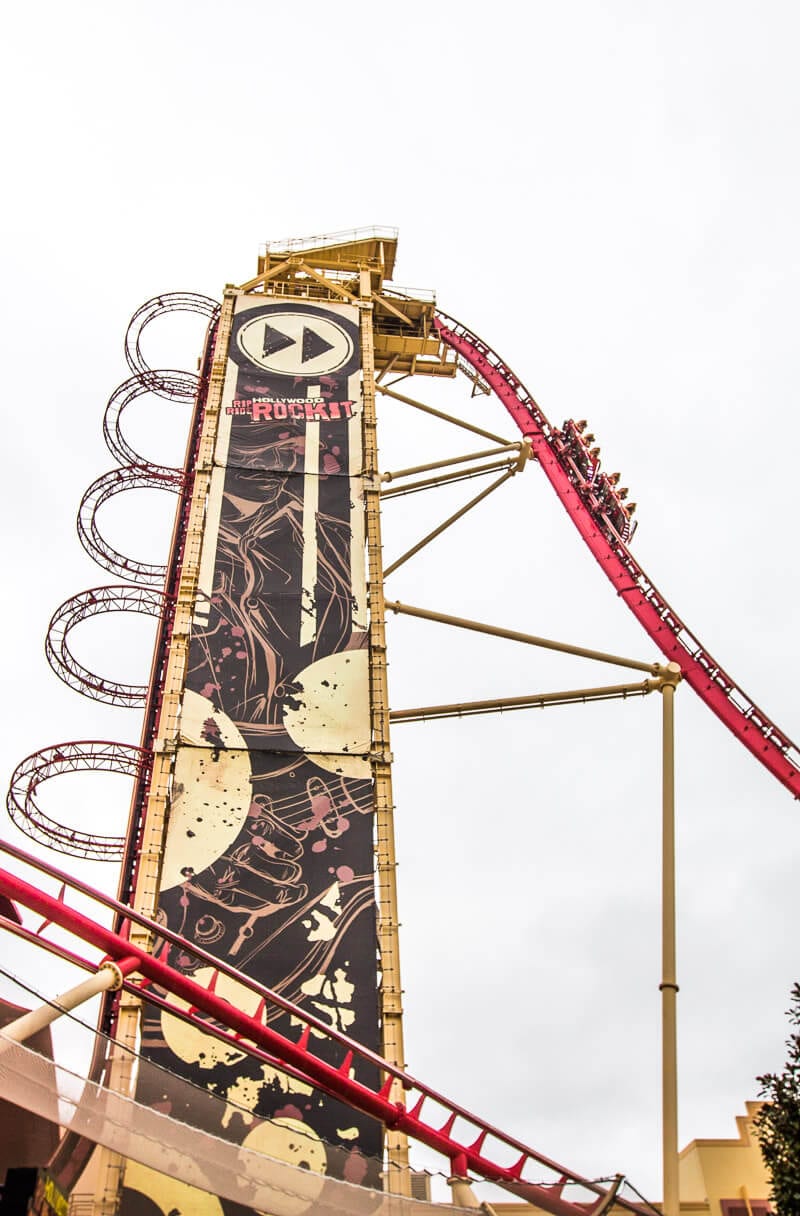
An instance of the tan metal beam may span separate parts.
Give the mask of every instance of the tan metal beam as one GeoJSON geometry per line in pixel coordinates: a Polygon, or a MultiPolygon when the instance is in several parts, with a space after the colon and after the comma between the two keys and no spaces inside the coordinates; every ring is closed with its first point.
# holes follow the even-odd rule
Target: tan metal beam
{"type": "Polygon", "coordinates": [[[502,446],[509,442],[506,438],[457,418],[443,411],[438,410],[415,399],[393,391],[389,386],[376,384],[377,390],[384,395],[408,405],[491,441],[502,446]]]}
{"type": "Polygon", "coordinates": [[[326,277],[315,270],[306,263],[302,261],[297,268],[307,274],[322,285],[350,303],[354,304],[358,304],[358,299],[335,281],[326,277]]]}
{"type": "Polygon", "coordinates": [[[549,705],[581,704],[646,695],[661,688],[661,680],[649,679],[637,684],[623,684],[548,693],[539,693],[513,697],[429,706],[390,712],[391,723],[473,716],[496,712],[503,712],[533,708],[543,708],[549,705]]]}
{"type": "Polygon", "coordinates": [[[245,293],[252,292],[257,287],[276,277],[290,268],[292,263],[288,260],[274,266],[269,270],[259,275],[240,286],[239,290],[245,293]]]}
{"type": "Polygon", "coordinates": [[[381,481],[390,482],[397,479],[454,465],[482,459],[514,451],[519,452],[523,446],[521,442],[503,444],[503,445],[473,453],[444,459],[391,472],[387,472],[381,475],[381,481]]]}
{"type": "Polygon", "coordinates": [[[611,1187],[607,1190],[605,1194],[593,1208],[586,1207],[587,1216],[601,1216],[611,1207],[615,1200],[621,1184],[624,1180],[624,1175],[617,1174],[611,1187]]]}
{"type": "Polygon", "coordinates": [[[380,294],[374,293],[372,298],[374,302],[401,320],[405,324],[411,327],[414,327],[414,322],[380,294]]]}
{"type": "Polygon", "coordinates": [[[414,492],[422,489],[431,488],[461,480],[465,480],[502,469],[508,469],[515,473],[519,471],[519,461],[496,461],[470,468],[462,469],[418,481],[393,486],[381,491],[382,500],[414,492]]]}
{"type": "Polygon", "coordinates": [[[675,876],[675,791],[674,768],[674,693],[681,676],[678,665],[671,662],[660,684],[663,699],[662,712],[662,976],[660,986],[662,1001],[662,1076],[663,1216],[680,1216],[679,1179],[677,1064],[677,1006],[675,876]]]}
{"type": "Polygon", "coordinates": [[[385,607],[394,613],[432,621],[501,638],[594,660],[643,671],[657,674],[663,669],[659,663],[649,663],[525,633],[404,604],[398,601],[386,601],[385,607]]]}
{"type": "Polygon", "coordinates": [[[394,353],[378,374],[376,378],[376,389],[384,377],[390,373],[400,357],[398,353],[394,353]]]}
{"type": "Polygon", "coordinates": [[[444,531],[451,526],[482,501],[493,491],[497,489],[507,481],[517,470],[513,468],[507,471],[500,477],[482,491],[456,512],[451,515],[440,525],[425,536],[414,546],[383,570],[384,579],[435,539],[444,531]]]}
{"type": "MultiPolygon", "coordinates": [[[[366,524],[369,603],[370,706],[372,749],[370,758],[374,789],[376,866],[378,894],[377,931],[381,973],[380,996],[382,1054],[394,1067],[405,1069],[399,948],[394,819],[384,605],[380,492],[375,391],[372,288],[369,271],[362,271],[360,311],[361,329],[365,520],[366,524]]],[[[390,1128],[384,1133],[387,1165],[386,1190],[410,1198],[411,1189],[407,1136],[390,1128]]],[[[398,1103],[405,1098],[401,1083],[395,1080],[390,1093],[398,1103]]]]}
{"type": "Polygon", "coordinates": [[[519,445],[519,454],[517,462],[517,471],[522,471],[529,460],[534,458],[532,447],[532,442],[530,437],[525,437],[519,445]]]}
{"type": "MultiPolygon", "coordinates": [[[[29,1038],[54,1022],[64,1014],[70,1012],[102,992],[120,990],[124,980],[122,969],[112,960],[107,960],[100,965],[96,973],[37,1009],[27,1012],[3,1027],[3,1034],[6,1039],[19,1043],[25,1043],[29,1038]]],[[[0,1042],[0,1055],[6,1046],[0,1042]]]]}

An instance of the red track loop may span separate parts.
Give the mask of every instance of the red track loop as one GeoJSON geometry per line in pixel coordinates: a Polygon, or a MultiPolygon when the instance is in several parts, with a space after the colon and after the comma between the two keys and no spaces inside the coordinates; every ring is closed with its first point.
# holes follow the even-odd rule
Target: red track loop
{"type": "MultiPolygon", "coordinates": [[[[108,400],[103,420],[103,431],[107,447],[122,466],[128,465],[164,475],[177,474],[181,471],[171,466],[162,466],[149,461],[134,450],[123,436],[121,429],[121,416],[126,407],[139,398],[158,391],[152,385],[150,376],[137,374],[119,385],[108,400]]],[[[183,400],[193,399],[197,389],[198,378],[191,373],[168,369],[154,373],[160,377],[169,378],[169,382],[181,389],[173,395],[183,400]]]]}
{"type": "Polygon", "coordinates": [[[163,593],[154,588],[144,587],[114,586],[96,588],[76,595],[61,605],[54,614],[49,624],[45,644],[46,656],[53,670],[65,684],[89,698],[113,705],[139,708],[145,706],[148,689],[146,685],[136,685],[111,680],[97,675],[76,660],[69,647],[67,639],[70,631],[81,622],[101,613],[114,612],[136,612],[160,618],[163,613],[165,601],[163,593]]]}
{"type": "Polygon", "coordinates": [[[175,292],[163,294],[144,303],[131,318],[125,339],[125,358],[132,372],[147,379],[151,390],[164,397],[185,400],[194,400],[197,382],[194,378],[191,389],[175,377],[175,373],[171,371],[160,371],[150,368],[141,352],[141,336],[146,326],[159,317],[171,312],[183,311],[196,313],[214,320],[219,312],[219,302],[200,294],[175,292]]]}
{"type": "Polygon", "coordinates": [[[6,803],[9,816],[18,828],[33,839],[61,853],[74,857],[106,861],[120,861],[123,855],[124,837],[87,833],[60,823],[44,813],[36,802],[37,789],[46,780],[64,773],[91,771],[109,771],[136,778],[149,771],[151,757],[149,752],[133,745],[100,741],[79,741],[55,745],[41,750],[24,759],[12,775],[6,803]]]}
{"type": "Polygon", "coordinates": [[[524,435],[529,436],[534,453],[573,522],[614,587],[667,659],[678,663],[685,679],[728,728],[795,797],[800,797],[800,751],[718,665],[672,609],[612,529],[603,520],[595,519],[574,485],[554,443],[556,433],[526,388],[494,351],[459,322],[439,312],[436,323],[441,339],[463,357],[495,392],[524,435]]]}
{"type": "Polygon", "coordinates": [[[101,476],[88,488],[80,503],[77,524],[78,535],[86,551],[101,567],[123,578],[146,585],[163,585],[166,575],[166,566],[162,564],[146,563],[127,557],[116,550],[103,538],[97,525],[96,516],[101,506],[118,493],[136,489],[159,489],[179,493],[183,483],[183,473],[178,470],[152,472],[135,466],[125,466],[101,476]]]}

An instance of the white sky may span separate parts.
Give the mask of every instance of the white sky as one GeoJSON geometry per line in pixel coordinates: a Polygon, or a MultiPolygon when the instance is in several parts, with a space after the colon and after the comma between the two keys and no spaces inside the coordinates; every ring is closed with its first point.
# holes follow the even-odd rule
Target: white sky
{"type": "MultiPolygon", "coordinates": [[[[609,470],[620,469],[639,507],[635,555],[711,653],[790,735],[800,735],[796,625],[800,242],[798,10],[794,3],[623,2],[364,5],[211,3],[57,4],[47,1],[6,13],[0,78],[6,122],[3,209],[5,383],[3,771],[40,746],[77,738],[137,739],[138,715],[84,702],[52,676],[41,650],[50,613],[72,593],[112,581],[81,550],[72,521],[83,489],[113,464],[100,434],[105,399],[127,374],[121,345],[128,318],[147,297],[179,288],[215,295],[252,275],[259,241],[378,223],[400,227],[398,282],[436,287],[441,307],[464,320],[508,359],[554,423],[588,416],[609,470]]],[[[625,1171],[643,1191],[659,1196],[659,704],[652,700],[396,729],[399,873],[409,1069],[514,1134],[588,1175],[625,1171]]],[[[684,687],[678,694],[680,1138],[731,1135],[758,1073],[782,1065],[789,988],[798,975],[800,813],[789,796],[684,687]]],[[[396,598],[639,657],[659,656],[604,579],[535,466],[386,585],[396,598]]],[[[619,674],[401,621],[391,629],[393,706],[615,682],[619,674]]],[[[86,625],[79,643],[108,675],[146,678],[148,630],[125,620],[86,625]]],[[[142,557],[164,552],[172,504],[145,511],[142,500],[104,513],[110,540],[142,557]]],[[[101,778],[88,806],[67,779],[44,805],[112,832],[124,824],[127,789],[101,778]]],[[[131,421],[130,437],[154,457],[182,451],[180,407],[152,404],[131,421]]],[[[385,457],[470,448],[407,415],[386,426],[385,457]]],[[[437,509],[432,498],[386,522],[388,556],[429,525],[437,509]]],[[[191,366],[199,339],[175,331],[152,335],[154,357],[191,366]]],[[[483,406],[490,428],[515,433],[494,402],[483,406]]]]}

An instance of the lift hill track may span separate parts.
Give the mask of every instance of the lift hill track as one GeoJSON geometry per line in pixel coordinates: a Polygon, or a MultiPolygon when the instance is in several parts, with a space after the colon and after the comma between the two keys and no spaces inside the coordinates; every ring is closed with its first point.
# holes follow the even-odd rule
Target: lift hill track
{"type": "Polygon", "coordinates": [[[684,678],[727,727],[796,798],[800,798],[800,750],[744,692],[718,664],[670,606],[613,529],[602,519],[594,516],[579,491],[559,450],[557,431],[551,425],[532,396],[497,353],[461,323],[438,311],[436,323],[441,339],[464,359],[495,393],[531,444],[533,451],[563,506],[614,588],[668,660],[678,663],[684,678]]]}

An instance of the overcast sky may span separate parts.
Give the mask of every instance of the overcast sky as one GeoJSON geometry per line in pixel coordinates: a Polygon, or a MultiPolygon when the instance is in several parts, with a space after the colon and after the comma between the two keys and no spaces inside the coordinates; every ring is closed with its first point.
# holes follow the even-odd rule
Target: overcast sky
{"type": "MultiPolygon", "coordinates": [[[[112,581],[81,550],[72,522],[82,491],[114,462],[101,441],[103,404],[127,372],[121,349],[128,316],[157,292],[188,289],[212,295],[253,275],[259,242],[378,223],[399,226],[398,282],[436,288],[440,305],[486,338],[518,373],[553,422],[588,416],[609,470],[619,469],[639,506],[635,555],[710,652],[789,735],[800,736],[800,651],[796,635],[800,243],[798,12],[796,4],[635,0],[390,5],[139,0],[136,6],[47,0],[6,13],[0,79],[6,123],[2,206],[5,468],[1,485],[5,561],[2,771],[39,747],[75,738],[138,739],[138,715],[85,702],[52,675],[41,651],[50,613],[72,593],[112,581]]],[[[418,1076],[574,1169],[593,1175],[622,1171],[651,1196],[659,1197],[659,702],[653,699],[395,729],[396,797],[408,1067],[418,1076]]],[[[800,809],[685,687],[678,691],[680,1140],[731,1135],[758,1073],[782,1065],[790,984],[798,977],[800,809]]],[[[387,595],[643,659],[660,657],[604,578],[535,466],[387,583],[387,595]]],[[[619,673],[405,621],[391,627],[392,706],[618,682],[619,673]]],[[[81,657],[116,678],[146,678],[151,637],[145,621],[87,623],[74,641],[81,657]]],[[[153,559],[166,550],[173,502],[149,492],[106,508],[101,521],[112,543],[153,559]]],[[[75,821],[122,830],[128,796],[124,781],[64,782],[41,802],[75,821]]],[[[398,406],[385,422],[382,463],[471,447],[398,406]]],[[[150,401],[130,423],[130,437],[151,457],[180,460],[188,412],[150,401]]],[[[440,508],[430,497],[410,510],[387,504],[387,556],[428,527],[440,508]]],[[[169,328],[148,338],[154,362],[193,366],[201,331],[169,328]]],[[[487,426],[515,435],[498,402],[482,403],[487,426]]],[[[117,876],[94,866],[94,879],[112,890],[117,876]]]]}

